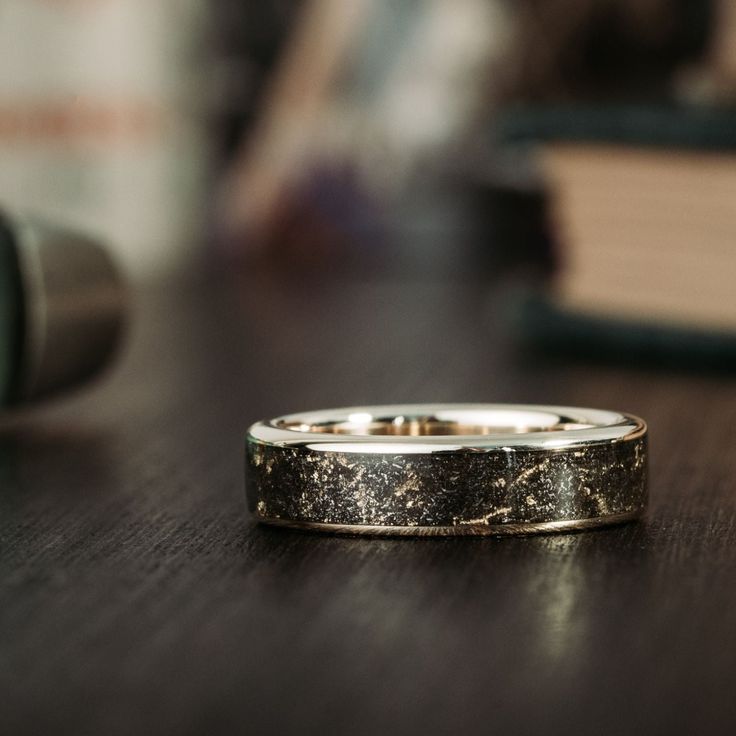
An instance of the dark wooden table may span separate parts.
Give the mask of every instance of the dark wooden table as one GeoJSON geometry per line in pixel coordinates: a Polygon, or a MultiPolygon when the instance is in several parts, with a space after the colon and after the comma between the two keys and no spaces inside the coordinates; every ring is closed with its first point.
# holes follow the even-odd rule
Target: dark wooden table
{"type": "Polygon", "coordinates": [[[137,295],[135,325],[116,371],[92,390],[5,422],[0,433],[0,734],[101,734],[351,733],[727,734],[736,731],[736,387],[732,377],[524,358],[501,326],[504,303],[482,282],[337,278],[327,282],[259,273],[235,281],[214,275],[146,288],[137,295]],[[652,508],[646,522],[593,532],[524,538],[378,539],[328,537],[257,527],[246,516],[242,486],[244,430],[255,419],[293,411],[343,405],[437,401],[504,401],[589,405],[632,411],[650,420],[652,508]]]}

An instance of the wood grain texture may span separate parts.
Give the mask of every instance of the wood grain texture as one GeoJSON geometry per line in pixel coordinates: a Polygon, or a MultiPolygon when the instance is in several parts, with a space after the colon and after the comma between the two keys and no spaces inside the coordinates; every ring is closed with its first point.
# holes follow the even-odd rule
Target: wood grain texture
{"type": "Polygon", "coordinates": [[[425,281],[276,279],[260,274],[233,283],[221,276],[149,288],[138,295],[135,322],[118,370],[89,392],[4,422],[0,436],[0,733],[22,734],[398,733],[730,733],[736,725],[736,385],[732,378],[524,358],[501,327],[504,304],[486,285],[425,281]],[[397,539],[338,538],[255,526],[246,517],[242,484],[244,431],[252,421],[279,414],[339,405],[437,401],[529,402],[602,407],[632,412],[649,420],[651,437],[651,510],[645,522],[597,531],[525,538],[397,539]]]}

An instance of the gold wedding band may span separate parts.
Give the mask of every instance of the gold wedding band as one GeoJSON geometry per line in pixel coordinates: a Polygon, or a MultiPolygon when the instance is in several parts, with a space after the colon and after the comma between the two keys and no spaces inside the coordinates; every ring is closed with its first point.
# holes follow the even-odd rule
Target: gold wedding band
{"type": "Polygon", "coordinates": [[[645,422],[631,415],[603,410],[551,406],[451,404],[346,408],[285,416],[253,425],[248,432],[246,488],[250,511],[262,523],[342,533],[415,535],[518,534],[584,529],[632,520],[644,513],[647,499],[647,430],[645,422]]]}

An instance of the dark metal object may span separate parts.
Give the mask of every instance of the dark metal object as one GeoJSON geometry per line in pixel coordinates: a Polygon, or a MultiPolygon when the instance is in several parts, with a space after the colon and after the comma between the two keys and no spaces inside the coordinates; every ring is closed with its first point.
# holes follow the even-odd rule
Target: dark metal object
{"type": "Polygon", "coordinates": [[[489,405],[365,407],[290,416],[254,425],[248,433],[247,488],[250,510],[260,521],[325,531],[354,533],[415,535],[518,534],[579,529],[632,520],[644,512],[647,497],[646,426],[640,419],[610,412],[560,407],[489,405]]]}
{"type": "Polygon", "coordinates": [[[96,240],[34,220],[12,218],[7,221],[15,243],[20,274],[23,322],[21,345],[12,403],[24,403],[76,386],[92,377],[108,364],[120,340],[126,313],[126,293],[122,277],[106,249],[96,240]]]}

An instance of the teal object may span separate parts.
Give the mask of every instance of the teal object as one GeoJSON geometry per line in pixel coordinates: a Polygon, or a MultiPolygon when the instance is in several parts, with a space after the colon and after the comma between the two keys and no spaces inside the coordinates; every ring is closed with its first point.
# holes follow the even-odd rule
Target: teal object
{"type": "Polygon", "coordinates": [[[709,331],[686,327],[641,323],[630,320],[592,315],[571,311],[557,305],[553,299],[535,292],[521,291],[516,297],[513,321],[522,339],[531,347],[550,353],[608,362],[681,368],[710,369],[732,373],[736,365],[736,333],[709,331]]]}
{"type": "Polygon", "coordinates": [[[578,143],[609,143],[705,151],[736,151],[736,108],[697,107],[671,104],[658,106],[617,105],[592,107],[579,105],[511,108],[499,115],[493,130],[494,137],[502,144],[534,144],[546,141],[572,141],[578,143]]]}

